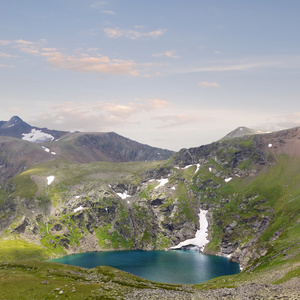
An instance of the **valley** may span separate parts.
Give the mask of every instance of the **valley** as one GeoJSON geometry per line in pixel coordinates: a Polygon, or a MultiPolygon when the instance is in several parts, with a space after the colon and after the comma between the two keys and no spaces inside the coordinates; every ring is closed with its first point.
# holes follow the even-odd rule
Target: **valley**
{"type": "Polygon", "coordinates": [[[255,134],[223,139],[208,145],[182,150],[176,153],[167,150],[145,147],[112,133],[108,134],[76,133],[62,137],[57,141],[46,141],[42,143],[33,143],[14,136],[0,136],[1,183],[0,196],[0,273],[1,279],[0,294],[8,298],[7,287],[14,283],[21,286],[24,278],[36,283],[31,287],[32,295],[43,291],[45,299],[54,297],[60,291],[52,292],[57,288],[67,285],[64,292],[76,299],[85,299],[87,292],[93,300],[102,295],[115,299],[154,299],[159,295],[164,299],[213,299],[220,297],[231,299],[245,299],[273,295],[295,297],[299,296],[300,228],[299,216],[300,202],[300,128],[294,128],[285,131],[255,134]],[[206,210],[208,243],[200,249],[203,253],[226,257],[240,264],[241,274],[216,278],[202,284],[190,286],[153,283],[108,267],[101,267],[89,270],[75,267],[47,263],[43,260],[70,254],[97,251],[122,250],[167,250],[187,240],[192,240],[200,227],[199,210],[206,210]],[[76,292],[72,293],[73,285],[76,292]]]}

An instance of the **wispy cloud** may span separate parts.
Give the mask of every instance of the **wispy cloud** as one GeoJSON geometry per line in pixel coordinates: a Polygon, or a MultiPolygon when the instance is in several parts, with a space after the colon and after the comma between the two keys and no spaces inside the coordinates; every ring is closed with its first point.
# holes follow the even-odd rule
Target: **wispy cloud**
{"type": "Polygon", "coordinates": [[[91,4],[92,9],[93,8],[96,8],[101,7],[108,4],[106,1],[97,1],[91,4]]]}
{"type": "Polygon", "coordinates": [[[104,74],[127,75],[135,76],[139,75],[139,70],[138,72],[137,65],[133,61],[129,60],[128,61],[119,59],[110,59],[109,57],[100,55],[96,56],[92,56],[88,54],[84,53],[77,55],[70,55],[62,53],[58,51],[42,52],[41,56],[45,57],[47,61],[53,65],[62,69],[66,69],[79,72],[95,72],[104,74]]]}
{"type": "Polygon", "coordinates": [[[154,31],[146,32],[142,32],[137,30],[123,29],[119,27],[115,27],[117,28],[105,28],[104,31],[105,35],[109,38],[113,39],[122,38],[120,37],[128,38],[134,40],[142,38],[156,38],[163,35],[166,31],[163,29],[158,29],[154,31]]]}
{"type": "Polygon", "coordinates": [[[278,115],[267,119],[266,122],[260,123],[258,126],[261,128],[273,131],[284,129],[286,129],[300,126],[300,112],[296,112],[289,114],[278,115]]]}
{"type": "Polygon", "coordinates": [[[208,82],[202,81],[204,82],[200,82],[198,85],[202,87],[208,87],[219,88],[220,86],[218,83],[214,82],[208,82]]]}
{"type": "Polygon", "coordinates": [[[216,72],[235,71],[244,71],[254,69],[271,66],[273,66],[277,63],[265,62],[258,62],[256,63],[242,64],[222,65],[213,66],[196,68],[191,71],[194,72],[216,72]]]}
{"type": "Polygon", "coordinates": [[[15,66],[14,65],[10,65],[0,64],[0,68],[15,68],[15,66]]]}
{"type": "Polygon", "coordinates": [[[0,52],[0,57],[9,58],[14,58],[18,57],[18,56],[6,53],[2,52],[0,52]]]}
{"type": "Polygon", "coordinates": [[[0,40],[0,45],[4,45],[5,46],[13,43],[13,41],[4,40],[0,40]]]}
{"type": "Polygon", "coordinates": [[[110,102],[99,101],[94,103],[87,103],[65,102],[59,105],[55,105],[43,112],[39,118],[35,120],[35,124],[52,123],[54,127],[67,128],[74,130],[87,131],[115,130],[115,129],[125,125],[136,124],[140,122],[140,116],[145,113],[160,111],[170,103],[162,99],[154,99],[144,100],[138,99],[126,104],[112,101],[110,102]]]}
{"type": "Polygon", "coordinates": [[[113,15],[117,14],[113,11],[109,10],[103,10],[101,12],[104,14],[113,15]]]}
{"type": "Polygon", "coordinates": [[[15,40],[14,43],[14,48],[18,48],[21,52],[25,52],[33,55],[37,55],[41,53],[40,52],[38,46],[41,43],[35,43],[33,42],[20,39],[21,40],[15,40]]]}
{"type": "Polygon", "coordinates": [[[167,101],[162,99],[154,99],[144,100],[137,98],[135,98],[135,101],[130,103],[131,106],[141,111],[145,111],[160,110],[168,107],[171,104],[167,101]]]}
{"type": "Polygon", "coordinates": [[[159,125],[159,128],[166,128],[171,127],[180,126],[195,122],[200,118],[194,115],[179,113],[180,114],[170,114],[152,117],[153,120],[159,120],[161,123],[161,125],[159,125]]]}
{"type": "MultiPolygon", "coordinates": [[[[138,64],[131,60],[127,60],[116,58],[111,58],[105,55],[98,53],[98,48],[90,48],[85,51],[83,50],[75,50],[73,54],[64,53],[57,48],[49,47],[44,47],[45,41],[34,42],[23,40],[18,40],[9,42],[7,40],[4,45],[10,45],[21,52],[46,59],[48,63],[60,69],[65,69],[77,72],[92,72],[104,74],[124,75],[135,76],[141,75],[147,69],[151,68],[154,64],[148,63],[142,64],[138,64]]],[[[1,52],[0,57],[13,57],[13,55],[1,52]]],[[[2,65],[2,67],[9,67],[6,65],[2,65]]]]}
{"type": "Polygon", "coordinates": [[[156,57],[162,57],[175,58],[179,58],[178,54],[177,56],[174,50],[173,52],[171,49],[171,51],[167,51],[160,53],[154,54],[151,56],[156,57]]]}

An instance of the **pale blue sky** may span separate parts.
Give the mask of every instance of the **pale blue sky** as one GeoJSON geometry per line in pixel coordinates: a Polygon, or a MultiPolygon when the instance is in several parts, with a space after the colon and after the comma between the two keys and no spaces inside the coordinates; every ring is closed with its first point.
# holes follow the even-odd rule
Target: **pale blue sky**
{"type": "Polygon", "coordinates": [[[114,131],[129,138],[154,146],[176,150],[186,147],[198,146],[217,140],[238,126],[243,126],[268,130],[277,130],[300,125],[300,41],[299,37],[300,21],[300,0],[229,0],[225,1],[177,0],[128,1],[114,0],[101,1],[81,0],[11,0],[0,2],[0,95],[1,111],[0,120],[7,120],[13,115],[18,115],[29,124],[55,129],[89,131],[114,131]]]}

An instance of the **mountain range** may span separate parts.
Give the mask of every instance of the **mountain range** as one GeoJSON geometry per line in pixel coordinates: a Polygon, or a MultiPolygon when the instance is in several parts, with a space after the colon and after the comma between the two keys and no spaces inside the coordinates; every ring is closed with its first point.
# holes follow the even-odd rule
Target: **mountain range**
{"type": "Polygon", "coordinates": [[[29,125],[16,115],[8,121],[0,121],[0,164],[2,167],[0,171],[0,183],[15,175],[33,165],[38,163],[60,159],[78,163],[88,163],[101,161],[114,162],[145,161],[155,161],[164,160],[169,158],[175,153],[172,151],[153,147],[139,143],[119,135],[113,132],[103,133],[86,133],[51,130],[44,128],[40,128],[29,125]]]}
{"type": "MultiPolygon", "coordinates": [[[[0,275],[10,274],[16,286],[21,286],[24,278],[31,278],[33,299],[37,294],[47,296],[45,285],[39,283],[46,281],[52,289],[66,280],[80,290],[83,282],[89,287],[85,295],[77,299],[92,296],[95,288],[102,288],[102,296],[112,299],[154,299],[158,296],[163,299],[263,299],[269,297],[285,297],[297,299],[300,294],[300,201],[300,127],[276,132],[266,133],[254,131],[245,127],[240,127],[219,141],[207,145],[181,150],[176,153],[143,145],[120,136],[115,133],[80,133],[58,132],[30,126],[17,117],[13,117],[9,122],[0,122],[0,163],[1,167],[0,210],[0,275]],[[200,226],[199,210],[207,210],[208,242],[201,251],[206,254],[223,256],[239,263],[242,270],[239,274],[214,279],[197,286],[167,285],[149,282],[108,267],[95,269],[88,272],[84,269],[41,262],[46,259],[69,254],[94,251],[135,249],[148,250],[167,250],[186,240],[193,239],[200,226]],[[44,140],[31,138],[28,134],[34,134],[32,130],[45,133],[44,140]]],[[[9,298],[9,293],[0,286],[0,293],[9,298]]]]}

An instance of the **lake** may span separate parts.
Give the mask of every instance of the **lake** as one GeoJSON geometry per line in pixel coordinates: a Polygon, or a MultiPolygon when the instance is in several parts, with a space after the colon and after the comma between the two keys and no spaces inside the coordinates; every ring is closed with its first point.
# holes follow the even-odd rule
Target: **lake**
{"type": "Polygon", "coordinates": [[[181,250],[165,251],[151,251],[131,250],[129,251],[119,251],[97,252],[77,254],[51,260],[51,262],[55,262],[88,268],[93,268],[97,266],[110,266],[130,273],[146,279],[165,283],[184,284],[197,284],[219,276],[228,275],[239,273],[239,264],[229,261],[227,258],[209,255],[204,255],[196,251],[185,251],[181,250]]]}

